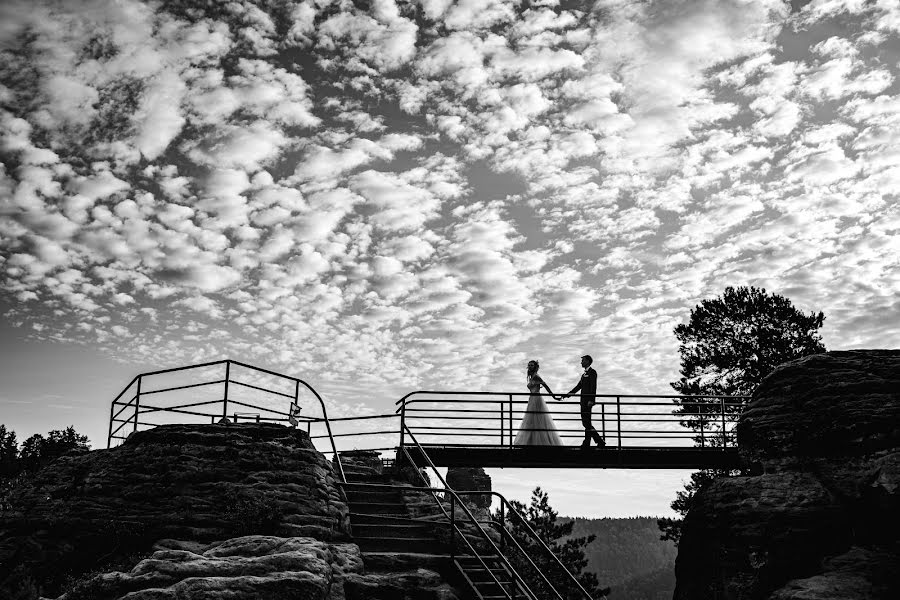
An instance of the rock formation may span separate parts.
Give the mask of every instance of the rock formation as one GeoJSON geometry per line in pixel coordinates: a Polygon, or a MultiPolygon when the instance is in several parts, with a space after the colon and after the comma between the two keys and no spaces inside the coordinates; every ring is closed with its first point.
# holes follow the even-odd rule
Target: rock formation
{"type": "Polygon", "coordinates": [[[63,456],[10,495],[11,510],[0,513],[0,599],[31,600],[41,597],[68,600],[163,600],[185,598],[360,600],[367,598],[453,599],[457,597],[437,572],[394,560],[385,566],[372,565],[367,569],[358,545],[351,539],[348,508],[330,463],[312,445],[305,432],[271,424],[218,424],[210,425],[167,425],[133,434],[118,448],[63,456]]]}
{"type": "MultiPolygon", "coordinates": [[[[490,492],[492,488],[492,480],[482,467],[449,467],[446,476],[447,485],[452,489],[460,491],[477,491],[490,492]]],[[[489,516],[492,497],[488,492],[484,494],[477,494],[461,495],[461,499],[467,504],[477,518],[486,520],[489,516]]]]}
{"type": "Polygon", "coordinates": [[[730,599],[739,600],[900,599],[900,516],[900,351],[845,351],[813,355],[781,366],[762,382],[738,424],[738,442],[747,475],[718,479],[698,493],[685,520],[676,567],[676,600],[730,599]]]}

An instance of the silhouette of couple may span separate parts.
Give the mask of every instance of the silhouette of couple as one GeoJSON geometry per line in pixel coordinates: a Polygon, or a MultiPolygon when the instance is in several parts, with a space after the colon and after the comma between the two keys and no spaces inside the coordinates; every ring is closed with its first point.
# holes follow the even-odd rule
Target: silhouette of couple
{"type": "Polygon", "coordinates": [[[555,396],[544,380],[538,375],[539,363],[534,360],[529,361],[527,368],[527,385],[530,395],[525,414],[515,440],[516,445],[563,446],[563,444],[553,419],[540,391],[542,385],[555,400],[561,400],[563,396],[570,396],[580,391],[580,403],[581,421],[586,433],[581,448],[590,448],[590,440],[593,439],[599,448],[605,446],[605,441],[592,425],[592,408],[596,401],[597,372],[591,367],[593,360],[590,355],[581,356],[581,365],[584,370],[579,382],[568,394],[555,396]]]}

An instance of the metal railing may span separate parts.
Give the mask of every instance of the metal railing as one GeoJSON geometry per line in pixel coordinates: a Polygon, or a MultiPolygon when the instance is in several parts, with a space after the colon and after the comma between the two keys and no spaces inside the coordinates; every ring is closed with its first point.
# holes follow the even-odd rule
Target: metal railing
{"type": "Polygon", "coordinates": [[[200,364],[148,372],[137,375],[116,397],[111,404],[108,440],[108,447],[112,447],[114,441],[122,442],[130,433],[164,424],[179,423],[208,423],[223,419],[290,424],[308,423],[308,432],[314,423],[324,427],[326,433],[320,436],[329,438],[341,480],[346,481],[324,402],[316,390],[302,379],[232,360],[221,360],[200,364]],[[291,407],[309,403],[300,390],[310,393],[321,410],[322,417],[312,417],[292,413],[291,407]]]}
{"type": "Polygon", "coordinates": [[[314,418],[308,418],[301,421],[299,427],[305,428],[314,444],[328,440],[330,445],[332,439],[338,452],[344,452],[358,450],[383,451],[396,451],[399,432],[399,415],[395,413],[365,415],[350,417],[333,417],[328,420],[334,432],[330,435],[324,419],[314,418]],[[386,420],[397,421],[389,426],[380,424],[386,420]],[[361,448],[359,444],[360,440],[364,440],[369,443],[364,443],[361,448]]]}
{"type": "MultiPolygon", "coordinates": [[[[609,446],[620,447],[716,448],[721,449],[737,446],[733,430],[748,396],[598,395],[592,409],[592,425],[609,446]]],[[[426,445],[438,443],[443,446],[473,446],[514,447],[516,436],[526,415],[541,412],[528,409],[530,393],[435,391],[414,391],[395,402],[401,421],[401,447],[407,428],[417,434],[426,445]]],[[[526,428],[525,431],[556,431],[565,443],[574,438],[584,438],[580,402],[572,400],[553,401],[550,394],[539,394],[544,397],[554,424],[553,428],[526,428]]]]}
{"type": "MultiPolygon", "coordinates": [[[[551,558],[548,564],[556,565],[575,590],[578,590],[583,598],[591,600],[591,596],[530,526],[524,518],[504,496],[494,491],[455,491],[450,488],[443,477],[413,433],[404,425],[405,433],[426,462],[429,469],[443,486],[442,491],[450,495],[452,501],[460,503],[466,514],[479,530],[482,536],[490,542],[490,546],[513,576],[514,581],[521,581],[523,587],[535,598],[526,581],[522,578],[508,558],[494,543],[471,513],[460,497],[479,494],[491,495],[500,499],[501,522],[498,527],[505,540],[509,539],[526,558],[527,562],[537,574],[540,580],[547,589],[552,591],[559,600],[564,600],[563,596],[548,579],[542,569],[537,566],[534,561],[505,527],[505,516],[515,516],[516,522],[521,524],[531,540],[532,544],[543,552],[545,556],[551,558]]],[[[424,476],[405,446],[401,446],[400,451],[410,465],[420,476],[427,487],[430,483],[424,476]]],[[[436,494],[432,494],[442,511],[443,506],[436,494]]]]}
{"type": "MultiPolygon", "coordinates": [[[[432,487],[423,478],[424,486],[407,486],[391,484],[345,482],[347,485],[367,489],[391,489],[406,494],[427,493],[433,497],[440,512],[434,516],[443,517],[444,521],[435,521],[426,516],[404,518],[392,516],[390,520],[404,522],[448,527],[450,537],[448,545],[450,550],[450,558],[459,568],[460,547],[469,549],[469,556],[476,558],[491,576],[496,584],[502,588],[503,584],[493,573],[486,561],[491,558],[499,558],[511,579],[511,585],[522,593],[525,598],[537,598],[517,574],[512,566],[481,525],[484,521],[479,521],[465,504],[460,496],[471,492],[458,492],[446,487],[442,488],[432,487]],[[478,550],[464,530],[467,524],[484,541],[491,545],[496,552],[490,556],[478,550]],[[462,544],[457,544],[457,537],[462,540],[462,544]]],[[[505,590],[507,598],[515,598],[516,594],[514,590],[505,590]]],[[[469,581],[474,591],[478,593],[477,588],[469,581]]]]}

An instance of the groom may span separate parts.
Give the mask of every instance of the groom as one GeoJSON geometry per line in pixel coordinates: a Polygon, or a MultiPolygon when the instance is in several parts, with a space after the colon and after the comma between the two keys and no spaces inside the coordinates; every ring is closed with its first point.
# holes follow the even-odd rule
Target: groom
{"type": "Polygon", "coordinates": [[[581,365],[584,371],[579,382],[567,395],[572,395],[576,392],[580,391],[580,401],[581,419],[585,432],[585,438],[580,448],[586,448],[590,447],[590,440],[593,439],[599,448],[606,445],[604,440],[593,426],[591,421],[592,417],[591,413],[593,406],[596,402],[597,373],[591,366],[593,360],[590,355],[585,355],[581,357],[581,365]]]}

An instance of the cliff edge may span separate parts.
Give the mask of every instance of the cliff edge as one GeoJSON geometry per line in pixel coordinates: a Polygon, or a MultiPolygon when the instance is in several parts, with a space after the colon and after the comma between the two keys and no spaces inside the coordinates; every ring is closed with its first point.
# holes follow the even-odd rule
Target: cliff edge
{"type": "Polygon", "coordinates": [[[738,444],[748,475],[718,479],[698,493],[685,521],[676,564],[676,600],[726,599],[731,600],[858,600],[900,599],[900,392],[900,350],[861,350],[823,353],[782,365],[761,383],[737,426],[738,444]]]}

